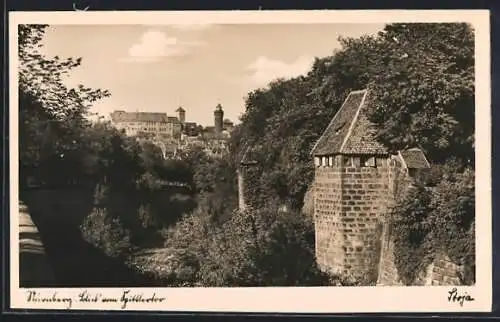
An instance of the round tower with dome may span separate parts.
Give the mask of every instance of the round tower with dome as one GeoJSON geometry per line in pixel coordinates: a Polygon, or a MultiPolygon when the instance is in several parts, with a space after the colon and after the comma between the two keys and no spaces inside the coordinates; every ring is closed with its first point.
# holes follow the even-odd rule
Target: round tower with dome
{"type": "Polygon", "coordinates": [[[215,133],[217,134],[221,134],[223,130],[223,121],[224,113],[221,104],[219,103],[216,107],[215,111],[214,112],[214,119],[215,133]]]}

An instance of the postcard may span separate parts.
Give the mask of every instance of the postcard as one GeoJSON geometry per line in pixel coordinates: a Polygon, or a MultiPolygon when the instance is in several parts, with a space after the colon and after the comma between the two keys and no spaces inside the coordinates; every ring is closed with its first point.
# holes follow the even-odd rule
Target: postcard
{"type": "Polygon", "coordinates": [[[489,11],[483,10],[361,10],[261,11],[47,12],[13,12],[9,13],[10,113],[10,205],[11,259],[10,301],[11,309],[291,313],[489,312],[492,299],[490,61],[489,11]]]}

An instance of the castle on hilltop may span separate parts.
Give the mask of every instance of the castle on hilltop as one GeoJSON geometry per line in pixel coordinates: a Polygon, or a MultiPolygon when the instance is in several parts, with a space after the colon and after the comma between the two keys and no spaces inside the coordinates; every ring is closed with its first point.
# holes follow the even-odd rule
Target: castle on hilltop
{"type": "Polygon", "coordinates": [[[178,116],[167,116],[167,113],[137,112],[127,112],[120,110],[111,113],[111,122],[117,129],[125,131],[125,135],[132,136],[145,135],[160,138],[180,139],[184,137],[197,137],[201,135],[208,138],[212,138],[228,136],[234,127],[232,122],[223,118],[224,112],[221,105],[219,103],[214,112],[214,126],[210,126],[204,127],[194,122],[186,122],[186,111],[180,106],[176,111],[178,116]]]}
{"type": "Polygon", "coordinates": [[[165,113],[137,112],[114,111],[111,115],[111,123],[118,129],[123,131],[128,136],[135,137],[144,142],[149,142],[156,145],[160,148],[164,158],[180,158],[181,152],[197,146],[202,148],[209,155],[215,157],[222,157],[227,151],[227,142],[235,125],[229,120],[224,118],[224,112],[220,103],[215,107],[214,116],[214,126],[208,126],[204,127],[194,122],[186,122],[186,111],[181,106],[176,109],[177,117],[169,116],[165,113]]]}

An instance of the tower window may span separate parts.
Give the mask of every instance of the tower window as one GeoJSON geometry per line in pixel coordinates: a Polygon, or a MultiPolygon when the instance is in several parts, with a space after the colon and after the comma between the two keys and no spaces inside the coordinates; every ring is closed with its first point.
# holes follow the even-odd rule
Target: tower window
{"type": "Polygon", "coordinates": [[[376,167],[376,161],[375,157],[362,156],[360,162],[361,160],[361,166],[364,167],[376,167]]]}
{"type": "Polygon", "coordinates": [[[418,169],[410,168],[408,168],[408,175],[413,178],[415,178],[416,177],[418,173],[418,169]]]}

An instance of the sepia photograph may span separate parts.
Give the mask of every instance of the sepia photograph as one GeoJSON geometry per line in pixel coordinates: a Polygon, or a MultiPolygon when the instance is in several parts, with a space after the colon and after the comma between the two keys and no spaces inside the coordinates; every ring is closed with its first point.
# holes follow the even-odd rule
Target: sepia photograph
{"type": "MultiPolygon", "coordinates": [[[[124,13],[92,15],[84,12],[45,18],[27,13],[11,14],[11,94],[11,153],[11,236],[11,283],[21,307],[85,308],[119,302],[112,310],[154,304],[158,310],[195,296],[193,292],[224,292],[235,299],[241,293],[269,302],[278,289],[294,301],[315,301],[308,295],[342,297],[346,289],[346,305],[335,304],[331,311],[355,308],[356,295],[409,290],[428,292],[438,288],[440,302],[415,305],[436,310],[489,310],[491,294],[482,297],[476,286],[491,293],[491,248],[489,78],[489,13],[443,14],[435,19],[402,19],[397,14],[371,15],[367,13],[330,12],[337,20],[318,13],[284,19],[284,12],[273,20],[272,12],[246,14],[225,12],[187,13],[183,16],[138,14],[128,20],[124,13]],[[116,298],[106,293],[107,288],[118,294],[116,298]]],[[[309,310],[328,311],[328,303],[315,303],[309,310]]],[[[224,307],[215,294],[209,295],[217,311],[224,307]]],[[[229,310],[261,310],[254,307],[234,308],[229,300],[229,310]]],[[[275,310],[290,310],[286,304],[279,304],[275,310]]],[[[385,298],[404,301],[395,293],[385,298]]],[[[410,301],[402,306],[416,309],[410,301]]]]}

